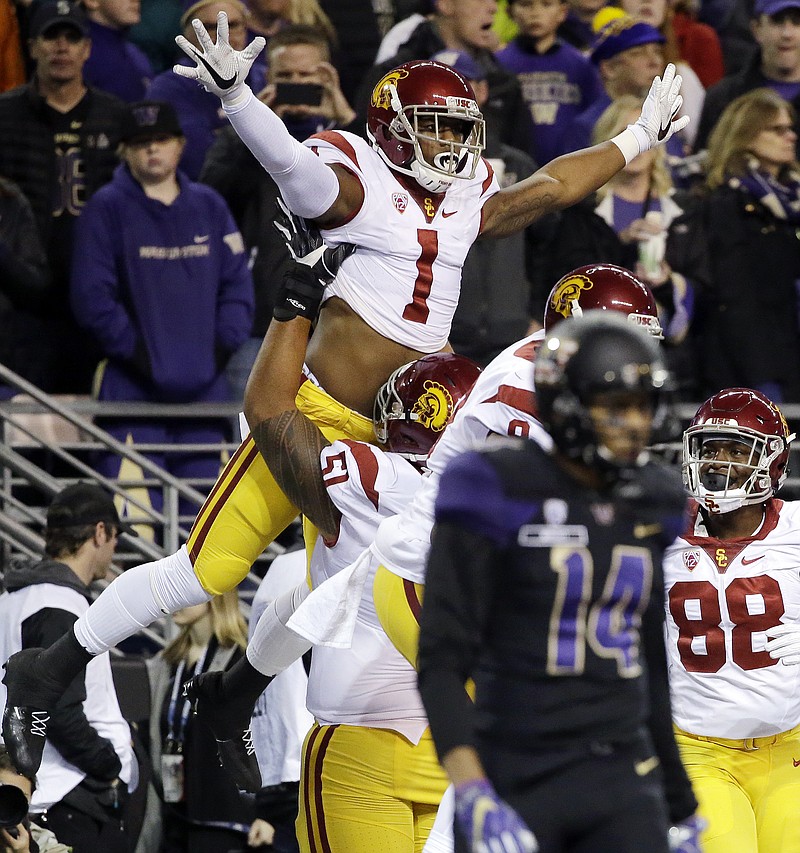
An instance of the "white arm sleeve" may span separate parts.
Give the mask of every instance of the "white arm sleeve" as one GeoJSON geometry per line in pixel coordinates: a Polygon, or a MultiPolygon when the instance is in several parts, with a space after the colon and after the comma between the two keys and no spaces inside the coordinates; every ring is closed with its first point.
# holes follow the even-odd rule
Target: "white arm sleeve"
{"type": "Polygon", "coordinates": [[[237,133],[264,168],[276,182],[287,205],[294,213],[305,218],[313,219],[322,215],[332,206],[339,194],[339,184],[337,174],[309,149],[293,138],[280,118],[265,104],[255,97],[250,88],[246,87],[245,97],[231,104],[223,103],[223,107],[237,133]]]}
{"type": "Polygon", "coordinates": [[[246,651],[247,659],[255,669],[265,675],[277,675],[311,648],[312,643],[286,627],[286,622],[310,592],[306,583],[304,582],[269,603],[260,617],[250,638],[246,651]]]}

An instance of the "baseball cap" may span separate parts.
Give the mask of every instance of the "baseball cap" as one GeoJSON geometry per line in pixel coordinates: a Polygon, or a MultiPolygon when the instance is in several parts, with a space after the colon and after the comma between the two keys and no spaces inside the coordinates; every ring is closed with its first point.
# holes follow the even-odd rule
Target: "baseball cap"
{"type": "Polygon", "coordinates": [[[603,27],[598,34],[591,55],[592,62],[596,64],[600,62],[611,58],[633,47],[650,43],[665,43],[665,37],[658,29],[644,22],[635,19],[629,16],[622,16],[612,20],[603,27]]]}
{"type": "Polygon", "coordinates": [[[762,15],[773,16],[787,9],[793,8],[800,9],[800,0],[756,0],[753,11],[753,17],[759,17],[762,15]]]}
{"type": "Polygon", "coordinates": [[[29,34],[31,38],[36,38],[52,27],[61,24],[71,25],[85,37],[89,36],[89,24],[88,19],[80,6],[67,0],[49,0],[38,6],[32,16],[29,27],[29,34]]]}
{"type": "Polygon", "coordinates": [[[54,497],[47,511],[47,528],[51,530],[62,528],[106,522],[114,524],[120,531],[133,536],[138,535],[129,523],[121,521],[113,500],[110,494],[98,485],[85,482],[79,482],[65,488],[54,497]]]}
{"type": "MultiPolygon", "coordinates": [[[[187,23],[196,17],[200,9],[215,2],[219,2],[219,0],[182,0],[181,6],[182,10],[180,21],[181,27],[185,27],[187,23]]],[[[239,0],[226,0],[226,1],[239,8],[242,15],[247,16],[248,12],[247,7],[239,0]]]]}
{"type": "Polygon", "coordinates": [[[482,80],[486,78],[486,74],[477,62],[466,52],[454,50],[443,50],[430,57],[431,60],[451,67],[468,80],[482,80]]]}
{"type": "Polygon", "coordinates": [[[178,137],[184,135],[175,111],[170,103],[159,101],[142,101],[131,104],[123,117],[120,138],[122,142],[127,143],[139,138],[153,137],[165,135],[178,137]]]}

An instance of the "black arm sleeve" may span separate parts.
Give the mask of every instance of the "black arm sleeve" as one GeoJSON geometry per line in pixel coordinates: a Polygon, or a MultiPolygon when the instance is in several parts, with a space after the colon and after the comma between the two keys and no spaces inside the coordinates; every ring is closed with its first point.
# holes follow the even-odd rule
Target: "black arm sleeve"
{"type": "Polygon", "coordinates": [[[655,749],[663,770],[665,794],[671,822],[676,824],[694,814],[698,806],[691,784],[681,760],[673,731],[664,634],[664,607],[661,593],[663,586],[659,581],[656,585],[659,594],[654,594],[643,619],[642,631],[644,652],[647,664],[650,711],[647,723],[655,749]]]}
{"type": "MultiPolygon", "coordinates": [[[[71,683],[50,713],[47,736],[64,758],[90,776],[103,780],[111,780],[117,777],[121,769],[121,763],[111,742],[97,733],[85,716],[82,704],[86,698],[85,671],[82,671],[71,683]]],[[[22,647],[48,647],[72,629],[77,617],[72,612],[51,608],[44,608],[27,618],[22,625],[22,647]]]]}
{"type": "Polygon", "coordinates": [[[474,707],[464,687],[480,654],[484,629],[490,612],[496,548],[486,537],[475,534],[452,522],[440,522],[434,529],[427,569],[424,599],[420,618],[419,667],[419,689],[427,713],[438,754],[443,757],[456,746],[473,745],[474,707]]]}

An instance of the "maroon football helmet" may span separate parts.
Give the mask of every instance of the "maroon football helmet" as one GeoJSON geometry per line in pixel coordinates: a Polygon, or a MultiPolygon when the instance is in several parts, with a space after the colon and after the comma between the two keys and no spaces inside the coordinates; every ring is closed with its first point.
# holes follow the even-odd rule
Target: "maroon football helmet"
{"type": "Polygon", "coordinates": [[[708,512],[725,513],[746,505],[760,503],[772,496],[781,487],[788,473],[789,445],[794,438],[779,408],[760,392],[745,388],[730,388],[717,393],[702,404],[684,433],[683,446],[683,476],[688,491],[708,512]],[[749,458],[740,462],[714,461],[704,455],[704,443],[715,440],[738,441],[750,448],[749,458]],[[743,468],[751,472],[743,483],[733,482],[740,479],[743,468]]]}
{"type": "Polygon", "coordinates": [[[580,267],[564,275],[555,285],[549,294],[545,310],[544,321],[545,330],[549,333],[561,320],[571,316],[580,316],[586,311],[596,309],[618,311],[626,315],[631,322],[642,327],[654,337],[663,338],[663,333],[657,314],[656,302],[651,290],[628,270],[612,264],[599,263],[580,267]]]}
{"type": "Polygon", "coordinates": [[[367,134],[374,148],[390,168],[415,179],[423,188],[435,193],[444,192],[456,178],[470,179],[474,176],[485,142],[485,124],[470,84],[452,67],[433,61],[415,60],[391,70],[382,78],[373,91],[367,112],[367,134]],[[458,122],[463,129],[463,142],[442,138],[439,121],[458,122]],[[443,147],[430,161],[425,158],[420,143],[421,139],[443,147]],[[434,131],[421,132],[419,128],[421,118],[432,120],[434,131]]]}
{"type": "Polygon", "coordinates": [[[373,422],[377,438],[389,451],[398,453],[413,461],[423,461],[454,413],[459,403],[469,392],[481,371],[479,366],[470,359],[453,353],[440,352],[424,356],[395,370],[378,392],[374,403],[373,422]]]}

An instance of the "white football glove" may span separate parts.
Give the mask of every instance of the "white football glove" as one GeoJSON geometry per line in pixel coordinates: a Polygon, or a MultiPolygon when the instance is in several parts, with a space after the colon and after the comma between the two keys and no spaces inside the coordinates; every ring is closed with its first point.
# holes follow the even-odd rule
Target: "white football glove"
{"type": "Polygon", "coordinates": [[[234,50],[228,42],[229,30],[227,14],[221,10],[217,17],[217,41],[213,42],[202,23],[197,18],[191,22],[203,52],[200,51],[183,36],[179,34],[174,41],[196,63],[195,67],[175,65],[172,70],[180,76],[195,80],[209,92],[221,98],[224,103],[230,104],[241,96],[246,78],[256,57],[263,49],[266,43],[263,37],[257,37],[242,51],[234,50]]]}
{"type": "Polygon", "coordinates": [[[665,142],[675,133],[681,130],[688,124],[690,119],[687,115],[677,119],[675,118],[683,103],[683,99],[679,92],[683,77],[676,75],[676,67],[671,62],[665,69],[663,78],[656,76],[654,79],[638,120],[627,128],[635,136],[639,152],[623,152],[628,163],[632,158],[629,154],[641,153],[665,142]]]}
{"type": "Polygon", "coordinates": [[[764,646],[771,658],[779,660],[785,665],[800,665],[800,624],[794,624],[780,624],[766,631],[766,636],[772,638],[764,646]]]}

